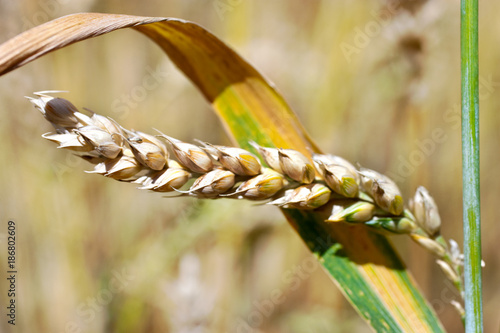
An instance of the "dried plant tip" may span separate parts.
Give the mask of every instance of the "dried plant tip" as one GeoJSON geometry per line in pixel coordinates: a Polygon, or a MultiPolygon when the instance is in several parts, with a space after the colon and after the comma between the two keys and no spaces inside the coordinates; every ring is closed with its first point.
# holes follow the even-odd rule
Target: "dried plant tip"
{"type": "Polygon", "coordinates": [[[103,156],[107,158],[113,159],[117,157],[121,152],[122,148],[113,141],[103,143],[94,149],[103,156]]]}
{"type": "Polygon", "coordinates": [[[455,283],[461,283],[461,281],[458,275],[452,267],[446,262],[440,259],[439,258],[436,262],[443,272],[447,278],[451,281],[455,283]]]}
{"type": "Polygon", "coordinates": [[[104,175],[111,178],[119,180],[124,180],[133,177],[144,168],[139,164],[137,160],[131,157],[123,155],[121,157],[105,162],[106,173],[104,175]]]}
{"type": "Polygon", "coordinates": [[[364,168],[361,168],[358,172],[360,176],[360,183],[363,190],[373,197],[373,193],[375,188],[375,183],[378,181],[384,182],[386,177],[377,172],[376,171],[364,168]]]}
{"type": "Polygon", "coordinates": [[[461,318],[464,318],[465,316],[465,311],[463,307],[459,302],[455,300],[451,300],[450,303],[456,310],[461,318]]]}
{"type": "Polygon", "coordinates": [[[430,195],[425,187],[421,186],[417,189],[415,196],[411,202],[410,200],[410,208],[415,216],[416,220],[419,225],[429,236],[434,237],[439,234],[441,222],[437,206],[434,200],[430,195]]]}
{"type": "Polygon", "coordinates": [[[84,141],[78,134],[70,133],[59,134],[51,133],[47,133],[42,135],[42,137],[48,140],[59,144],[58,148],[63,148],[68,149],[79,152],[89,152],[93,150],[94,146],[84,141]]]}
{"type": "Polygon", "coordinates": [[[42,135],[41,136],[46,139],[50,141],[54,142],[58,144],[61,144],[65,142],[77,140],[79,143],[78,139],[78,135],[73,133],[66,133],[62,134],[49,132],[42,135]]]}
{"type": "Polygon", "coordinates": [[[319,184],[310,184],[301,186],[293,190],[287,191],[283,197],[273,201],[269,203],[274,205],[281,206],[285,208],[310,209],[315,209],[327,203],[330,198],[331,192],[329,188],[323,185],[319,184]]]}
{"type": "Polygon", "coordinates": [[[143,165],[153,170],[162,170],[166,164],[167,160],[161,148],[152,143],[146,142],[137,143],[127,140],[128,143],[136,159],[143,165]]]}
{"type": "Polygon", "coordinates": [[[399,189],[395,183],[389,178],[375,171],[363,168],[358,172],[361,176],[361,187],[371,196],[372,196],[376,204],[385,211],[397,216],[403,212],[404,208],[404,202],[399,189]]]}
{"type": "Polygon", "coordinates": [[[284,173],[280,165],[279,153],[278,149],[274,148],[268,148],[259,146],[258,144],[252,141],[250,143],[254,148],[258,150],[259,153],[264,160],[267,165],[274,170],[282,174],[284,173]]]}
{"type": "Polygon", "coordinates": [[[146,185],[139,189],[147,189],[152,190],[158,192],[170,192],[179,189],[186,184],[189,179],[191,174],[185,170],[180,168],[168,168],[159,172],[151,177],[151,181],[146,185]]]}
{"type": "Polygon", "coordinates": [[[143,142],[147,142],[155,145],[159,147],[163,152],[165,157],[168,158],[169,154],[168,155],[168,150],[166,144],[161,140],[155,136],[143,132],[137,131],[135,131],[135,134],[137,134],[143,142]]]}
{"type": "Polygon", "coordinates": [[[452,256],[452,257],[456,257],[458,258],[461,254],[459,246],[457,242],[453,239],[449,239],[450,248],[450,252],[452,256]]]}
{"type": "Polygon", "coordinates": [[[336,202],[332,209],[332,213],[330,217],[325,221],[330,222],[364,222],[368,221],[372,219],[376,210],[376,206],[371,203],[363,201],[354,202],[352,201],[343,201],[339,202],[336,202]]]}
{"type": "Polygon", "coordinates": [[[446,254],[446,249],[440,244],[434,240],[431,239],[427,237],[416,234],[410,234],[411,238],[420,245],[435,255],[439,258],[443,258],[446,254]]]}
{"type": "Polygon", "coordinates": [[[338,156],[330,154],[313,154],[312,158],[318,171],[320,171],[322,165],[326,166],[331,165],[339,165],[345,167],[348,171],[351,176],[355,179],[358,184],[360,183],[360,177],[356,168],[348,161],[338,156]]]}
{"type": "Polygon", "coordinates": [[[463,266],[464,264],[464,257],[460,250],[458,243],[454,240],[453,239],[449,239],[450,248],[449,253],[452,261],[454,265],[459,266],[463,266]]]}
{"type": "Polygon", "coordinates": [[[74,114],[76,118],[77,118],[79,122],[78,127],[89,126],[95,126],[95,124],[93,120],[88,116],[84,114],[79,112],[75,112],[74,114]]]}
{"type": "Polygon", "coordinates": [[[90,174],[98,174],[102,175],[106,174],[107,170],[106,171],[106,166],[105,162],[103,162],[97,163],[94,167],[94,169],[90,171],[83,171],[90,174]]]}
{"type": "Polygon", "coordinates": [[[149,170],[149,172],[145,175],[140,176],[133,180],[131,180],[131,183],[139,184],[143,185],[143,187],[141,187],[142,190],[145,185],[146,186],[150,185],[153,181],[152,177],[150,176],[156,172],[149,170]]]}
{"type": "Polygon", "coordinates": [[[205,145],[209,148],[211,152],[216,153],[217,159],[221,164],[225,168],[237,175],[244,176],[255,176],[259,174],[261,169],[260,163],[257,157],[251,153],[245,150],[240,148],[228,147],[212,145],[205,143],[205,145]]]}
{"type": "Polygon", "coordinates": [[[122,146],[123,144],[123,132],[118,124],[113,119],[94,113],[91,118],[94,125],[107,132],[111,135],[114,141],[117,145],[122,146]]]}
{"type": "Polygon", "coordinates": [[[59,98],[47,97],[38,99],[38,103],[33,102],[39,109],[47,120],[52,123],[56,127],[62,127],[66,129],[76,128],[79,124],[79,121],[75,114],[78,110],[72,103],[65,99],[59,98]]]}
{"type": "Polygon", "coordinates": [[[280,167],[284,174],[294,180],[301,183],[305,184],[309,184],[313,182],[315,178],[315,171],[313,166],[310,162],[304,155],[297,151],[290,149],[278,149],[280,167]]]}
{"type": "Polygon", "coordinates": [[[213,169],[213,163],[211,159],[204,150],[197,146],[192,144],[182,142],[178,140],[162,134],[158,137],[164,138],[171,145],[173,153],[181,164],[185,167],[193,172],[204,174],[213,169]]]}
{"type": "Polygon", "coordinates": [[[240,185],[234,193],[244,198],[252,200],[262,200],[270,198],[285,186],[286,182],[285,178],[279,173],[265,167],[263,173],[246,181],[240,185]]]}
{"type": "Polygon", "coordinates": [[[198,178],[191,187],[188,193],[195,196],[205,198],[215,198],[221,194],[226,192],[234,186],[235,180],[235,175],[231,172],[227,170],[219,169],[215,169],[198,178]]]}
{"type": "Polygon", "coordinates": [[[107,132],[103,130],[96,126],[84,126],[73,132],[81,135],[84,140],[93,146],[96,147],[103,143],[113,141],[111,135],[107,132]]]}
{"type": "Polygon", "coordinates": [[[111,134],[95,126],[86,126],[74,131],[77,133],[83,138],[85,142],[93,146],[97,152],[105,157],[112,159],[116,158],[123,149],[113,141],[111,134]]]}

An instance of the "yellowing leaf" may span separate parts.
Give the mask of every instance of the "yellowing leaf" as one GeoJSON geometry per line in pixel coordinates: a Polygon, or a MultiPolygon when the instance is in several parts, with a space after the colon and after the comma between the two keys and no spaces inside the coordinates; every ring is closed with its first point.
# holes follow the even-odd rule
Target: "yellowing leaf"
{"type": "MultiPolygon", "coordinates": [[[[120,15],[87,13],[66,16],[34,28],[0,45],[0,75],[13,70],[47,53],[79,41],[129,27],[146,35],[161,47],[178,67],[193,82],[212,105],[229,133],[240,146],[254,150],[249,144],[251,140],[265,147],[293,148],[310,157],[310,151],[319,152],[294,114],[280,95],[253,67],[217,38],[196,24],[176,19],[143,17],[120,15]]],[[[405,267],[385,237],[372,232],[362,226],[349,226],[338,223],[325,224],[325,212],[310,211],[284,210],[285,215],[345,295],[362,317],[378,332],[439,332],[444,331],[433,311],[422,297],[410,275],[406,272],[405,267]]]]}

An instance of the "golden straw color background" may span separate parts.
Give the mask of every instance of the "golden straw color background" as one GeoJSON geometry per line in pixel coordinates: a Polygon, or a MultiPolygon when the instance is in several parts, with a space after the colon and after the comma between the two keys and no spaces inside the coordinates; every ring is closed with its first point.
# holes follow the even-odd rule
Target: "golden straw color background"
{"type": "MultiPolygon", "coordinates": [[[[0,269],[1,332],[294,332],[370,332],[370,328],[358,317],[276,208],[231,200],[199,201],[190,198],[164,199],[161,194],[136,190],[134,186],[83,172],[91,166],[39,137],[52,129],[24,97],[41,90],[68,90],[64,96],[77,105],[116,119],[122,126],[152,133],[155,128],[186,142],[196,138],[216,144],[230,144],[221,124],[199,92],[176,69],[151,41],[134,31],[124,30],[65,48],[0,78],[0,269]],[[6,235],[9,218],[17,223],[16,327],[7,324],[6,235]]],[[[201,24],[240,53],[277,86],[321,149],[387,174],[395,179],[408,200],[419,184],[427,187],[439,205],[445,237],[462,241],[460,107],[459,1],[442,0],[430,1],[320,1],[177,0],[163,1],[27,0],[19,1],[0,0],[0,42],[33,26],[63,15],[87,11],[184,18],[201,24]]],[[[500,4],[493,1],[481,3],[480,24],[481,170],[483,233],[485,331],[499,332],[500,270],[498,212],[499,185],[500,71],[500,24],[497,18],[500,4]]],[[[427,253],[403,235],[391,238],[449,333],[464,330],[449,301],[459,297],[427,253]]]]}

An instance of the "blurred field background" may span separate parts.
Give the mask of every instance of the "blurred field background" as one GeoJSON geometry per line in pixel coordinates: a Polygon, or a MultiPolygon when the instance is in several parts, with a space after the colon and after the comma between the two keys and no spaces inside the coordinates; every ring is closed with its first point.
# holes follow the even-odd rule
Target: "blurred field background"
{"type": "MultiPolygon", "coordinates": [[[[182,140],[200,139],[216,144],[230,144],[221,124],[202,97],[153,43],[133,30],[123,30],[58,51],[0,78],[0,149],[3,160],[0,174],[1,268],[5,268],[7,219],[17,222],[18,302],[16,327],[12,329],[5,318],[7,280],[0,278],[1,331],[34,332],[370,332],[320,267],[303,271],[311,261],[309,252],[276,208],[229,200],[164,199],[161,195],[136,190],[133,186],[82,172],[91,167],[39,137],[52,129],[25,98],[35,91],[54,89],[70,91],[64,96],[76,104],[114,118],[125,127],[153,133],[153,127],[182,140]]],[[[426,186],[439,204],[444,236],[462,242],[461,203],[459,1],[346,1],[180,0],[160,1],[30,0],[16,1],[0,0],[0,42],[4,41],[30,27],[65,14],[88,11],[183,18],[201,24],[240,53],[276,85],[322,149],[392,176],[408,199],[419,185],[426,186]]],[[[498,211],[499,186],[498,163],[500,84],[500,22],[496,18],[500,2],[481,2],[480,16],[482,197],[485,332],[499,332],[500,270],[498,211]]],[[[429,255],[402,235],[392,240],[449,332],[462,332],[462,324],[448,302],[457,296],[429,255]]]]}

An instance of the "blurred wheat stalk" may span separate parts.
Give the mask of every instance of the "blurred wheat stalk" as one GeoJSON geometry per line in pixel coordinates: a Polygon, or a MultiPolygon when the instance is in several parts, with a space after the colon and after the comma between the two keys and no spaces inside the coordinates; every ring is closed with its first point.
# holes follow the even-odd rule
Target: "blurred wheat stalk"
{"type": "Polygon", "coordinates": [[[80,113],[69,102],[42,95],[32,100],[56,128],[56,132],[43,135],[48,139],[59,143],[61,147],[79,151],[90,162],[96,164],[94,172],[113,178],[138,182],[146,189],[200,197],[241,197],[256,200],[267,200],[283,208],[286,217],[359,313],[377,331],[440,332],[444,329],[433,311],[421,295],[400,259],[384,236],[370,230],[374,229],[411,234],[413,239],[438,256],[440,265],[460,289],[460,254],[455,242],[449,249],[439,233],[439,219],[435,205],[425,189],[420,188],[415,196],[412,211],[405,209],[399,190],[390,179],[371,170],[357,170],[347,161],[328,155],[322,155],[284,100],[276,91],[255,69],[218,39],[196,24],[174,19],[88,13],[67,16],[32,29],[0,45],[0,76],[47,53],[76,42],[127,27],[136,29],[157,43],[192,81],[215,109],[234,140],[244,149],[203,144],[199,146],[181,142],[165,135],[156,136],[124,129],[110,119],[95,114],[90,116],[80,113]],[[249,150],[258,151],[270,168],[261,168],[260,162],[249,150]],[[169,159],[168,145],[176,160],[169,159]],[[195,181],[192,185],[187,184],[193,174],[195,181]],[[333,207],[325,204],[333,199],[333,207]],[[315,163],[309,162],[312,153],[315,163]],[[321,177],[316,178],[315,167],[321,177]],[[178,189],[186,184],[189,189],[178,189]]]}

